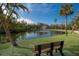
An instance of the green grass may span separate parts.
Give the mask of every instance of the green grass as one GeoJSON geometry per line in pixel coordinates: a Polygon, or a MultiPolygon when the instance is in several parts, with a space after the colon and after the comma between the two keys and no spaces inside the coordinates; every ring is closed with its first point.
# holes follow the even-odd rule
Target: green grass
{"type": "MultiPolygon", "coordinates": [[[[4,44],[0,44],[0,55],[5,56],[13,55],[20,56],[28,56],[33,55],[34,51],[35,50],[33,50],[35,45],[38,44],[47,43],[57,41],[64,40],[65,44],[64,45],[64,49],[63,50],[65,55],[68,56],[74,56],[72,55],[77,56],[79,55],[79,35],[75,33],[72,33],[71,35],[70,31],[67,37],[64,35],[66,34],[62,35],[58,35],[44,38],[41,38],[37,39],[39,38],[30,40],[25,40],[17,41],[17,42],[19,46],[20,47],[14,47],[10,45],[12,44],[8,43],[4,44]]],[[[61,55],[59,53],[55,53],[54,55],[61,55]]]]}

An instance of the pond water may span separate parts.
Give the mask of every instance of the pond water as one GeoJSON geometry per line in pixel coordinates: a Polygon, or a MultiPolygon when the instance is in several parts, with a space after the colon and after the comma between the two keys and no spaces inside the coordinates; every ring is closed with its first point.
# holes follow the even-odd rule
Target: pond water
{"type": "MultiPolygon", "coordinates": [[[[30,40],[35,38],[39,38],[51,36],[57,35],[64,34],[64,32],[59,32],[47,31],[39,31],[35,32],[30,32],[32,33],[24,32],[26,33],[22,32],[24,33],[12,34],[12,38],[16,40],[28,40],[29,39],[30,40]]],[[[5,35],[1,34],[0,37],[0,41],[3,40],[1,41],[5,40],[5,35]]]]}
{"type": "Polygon", "coordinates": [[[16,40],[25,40],[26,38],[26,40],[35,38],[39,38],[52,36],[62,34],[64,34],[64,32],[59,32],[47,31],[37,31],[39,32],[35,32],[27,33],[27,32],[24,34],[19,36],[16,40]]]}

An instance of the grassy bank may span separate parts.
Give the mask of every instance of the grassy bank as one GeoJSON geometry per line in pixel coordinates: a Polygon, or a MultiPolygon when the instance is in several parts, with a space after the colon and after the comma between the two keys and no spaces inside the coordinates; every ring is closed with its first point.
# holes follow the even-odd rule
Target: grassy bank
{"type": "MultiPolygon", "coordinates": [[[[75,55],[79,55],[79,35],[75,33],[73,33],[71,34],[70,32],[66,38],[65,34],[63,35],[58,35],[44,38],[41,38],[37,39],[39,38],[30,40],[25,40],[17,41],[17,42],[19,46],[20,47],[14,47],[10,45],[12,44],[8,43],[4,44],[0,44],[0,55],[23,55],[21,56],[28,55],[26,56],[30,55],[33,55],[34,52],[33,49],[36,44],[40,44],[45,43],[57,41],[64,40],[65,44],[64,45],[64,49],[63,50],[65,55],[71,55],[69,56],[75,55]]],[[[55,53],[54,55],[61,55],[59,53],[55,53]]]]}
{"type": "MultiPolygon", "coordinates": [[[[48,29],[51,31],[56,31],[65,32],[66,30],[62,29],[48,29]]],[[[68,30],[67,31],[71,32],[73,30],[68,30]]]]}

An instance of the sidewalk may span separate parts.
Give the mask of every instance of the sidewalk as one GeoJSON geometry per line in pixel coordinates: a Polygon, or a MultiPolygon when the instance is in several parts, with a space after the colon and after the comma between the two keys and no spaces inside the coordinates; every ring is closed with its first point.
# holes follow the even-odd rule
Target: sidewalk
{"type": "Polygon", "coordinates": [[[73,31],[78,34],[79,34],[79,31],[73,31]]]}

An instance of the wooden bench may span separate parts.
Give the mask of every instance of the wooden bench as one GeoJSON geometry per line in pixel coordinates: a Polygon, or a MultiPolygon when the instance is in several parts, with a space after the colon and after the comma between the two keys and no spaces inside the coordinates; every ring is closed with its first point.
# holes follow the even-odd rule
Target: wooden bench
{"type": "Polygon", "coordinates": [[[48,56],[48,54],[49,52],[51,56],[53,56],[53,52],[55,49],[57,53],[58,49],[60,53],[63,57],[64,55],[62,49],[63,49],[64,41],[59,41],[55,42],[44,44],[35,45],[35,54],[36,56],[40,56],[42,54],[40,53],[46,52],[48,56]]]}

